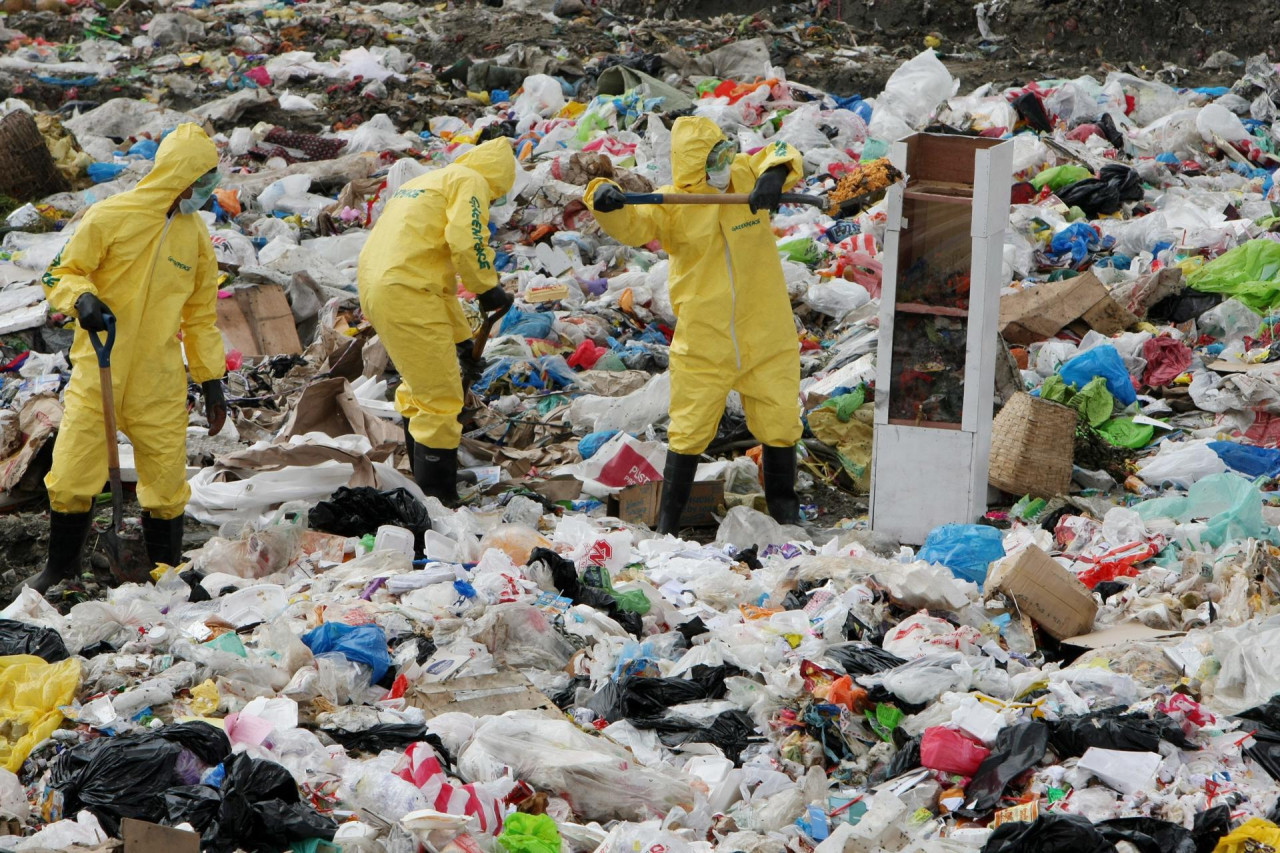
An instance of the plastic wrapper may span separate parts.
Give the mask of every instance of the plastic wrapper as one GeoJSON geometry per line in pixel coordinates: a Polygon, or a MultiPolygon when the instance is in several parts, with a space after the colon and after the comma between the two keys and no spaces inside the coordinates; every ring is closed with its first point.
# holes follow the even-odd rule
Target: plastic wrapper
{"type": "Polygon", "coordinates": [[[568,721],[550,719],[536,712],[515,711],[483,720],[457,760],[460,776],[470,781],[490,781],[503,776],[505,767],[539,789],[570,798],[577,813],[589,820],[642,820],[651,815],[664,813],[677,806],[692,808],[693,792],[687,775],[674,769],[658,770],[633,765],[627,752],[606,739],[588,735],[568,721]]]}

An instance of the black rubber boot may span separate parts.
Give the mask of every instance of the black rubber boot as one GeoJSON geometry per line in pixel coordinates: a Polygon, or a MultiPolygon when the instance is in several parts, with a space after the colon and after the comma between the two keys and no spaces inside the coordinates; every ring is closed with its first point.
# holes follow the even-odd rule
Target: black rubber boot
{"type": "Polygon", "coordinates": [[[403,425],[405,446],[411,474],[413,474],[415,462],[415,453],[416,443],[410,431],[408,419],[403,419],[403,425]]]}
{"type": "Polygon", "coordinates": [[[154,565],[163,564],[176,567],[181,561],[183,554],[184,516],[173,519],[160,519],[152,517],[149,513],[143,513],[142,521],[144,540],[148,558],[154,565]]]}
{"type": "Polygon", "coordinates": [[[50,511],[49,555],[45,569],[37,575],[25,581],[23,585],[43,594],[48,588],[56,584],[79,576],[81,569],[81,558],[84,545],[91,525],[92,517],[90,512],[67,514],[50,511]]]}
{"type": "Polygon", "coordinates": [[[770,515],[781,524],[795,525],[800,523],[800,503],[795,488],[797,468],[797,458],[794,446],[782,447],[773,447],[765,445],[762,453],[764,485],[767,508],[770,515]]]}
{"type": "Polygon", "coordinates": [[[437,449],[415,444],[414,449],[413,470],[415,482],[427,496],[435,497],[448,507],[456,506],[459,500],[457,490],[457,474],[458,462],[457,449],[437,449]]]}
{"type": "Polygon", "coordinates": [[[664,480],[657,527],[657,532],[661,535],[678,533],[680,520],[689,499],[700,455],[680,454],[668,450],[664,471],[664,480]]]}

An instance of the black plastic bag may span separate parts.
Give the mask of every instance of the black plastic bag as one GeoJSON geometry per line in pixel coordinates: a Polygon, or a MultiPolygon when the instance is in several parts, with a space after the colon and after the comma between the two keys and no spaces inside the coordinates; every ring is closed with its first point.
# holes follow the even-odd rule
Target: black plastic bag
{"type": "Polygon", "coordinates": [[[579,689],[589,689],[591,679],[587,676],[579,674],[573,677],[565,687],[549,697],[559,709],[566,710],[576,705],[579,689]]]}
{"type": "Polygon", "coordinates": [[[33,655],[41,658],[49,663],[54,663],[67,659],[69,654],[62,637],[56,630],[15,620],[0,619],[0,656],[21,655],[33,655]]]}
{"type": "Polygon", "coordinates": [[[831,646],[825,653],[842,667],[845,673],[852,676],[869,675],[904,665],[907,661],[878,647],[863,643],[846,643],[831,646]]]}
{"type": "Polygon", "coordinates": [[[379,752],[386,749],[401,750],[416,742],[431,742],[433,746],[443,746],[438,737],[427,732],[425,725],[404,723],[387,723],[375,725],[360,731],[350,731],[340,728],[322,730],[346,749],[364,752],[379,752]]]}
{"type": "Polygon", "coordinates": [[[66,814],[73,814],[82,809],[88,809],[98,818],[104,830],[114,836],[119,836],[120,822],[125,817],[157,823],[164,815],[163,793],[180,783],[175,770],[182,746],[151,735],[132,736],[123,735],[115,738],[100,738],[71,748],[54,759],[50,783],[63,795],[63,809],[66,814]]]}
{"type": "MultiPolygon", "coordinates": [[[[1212,853],[1221,838],[1231,832],[1231,808],[1226,805],[1218,805],[1204,811],[1195,816],[1191,833],[1197,853],[1212,853]]],[[[1271,817],[1272,823],[1276,818],[1271,817]]]]}
{"type": "Polygon", "coordinates": [[[701,726],[685,718],[674,715],[656,719],[630,721],[638,728],[652,729],[658,732],[659,738],[666,747],[673,748],[692,742],[714,743],[737,766],[741,766],[741,753],[753,740],[764,739],[755,735],[755,722],[742,710],[724,711],[708,724],[701,726]]]}
{"type": "Polygon", "coordinates": [[[1130,817],[1109,820],[1096,824],[1099,830],[1107,840],[1113,842],[1126,841],[1134,845],[1140,853],[1197,853],[1197,848],[1190,831],[1176,824],[1148,817],[1130,817]]]}
{"type": "Polygon", "coordinates": [[[1063,719],[1053,724],[1049,742],[1055,754],[1061,759],[1081,756],[1091,747],[1115,750],[1141,752],[1158,752],[1160,742],[1164,740],[1182,749],[1195,750],[1199,748],[1187,739],[1180,727],[1172,720],[1162,715],[1151,717],[1139,714],[1125,714],[1123,709],[1116,708],[1063,719]]]}
{"type": "Polygon", "coordinates": [[[982,853],[1116,853],[1115,845],[1107,840],[1088,818],[1082,816],[1056,813],[1039,816],[1034,822],[1005,823],[996,829],[982,849],[982,853]]]}
{"type": "Polygon", "coordinates": [[[1103,214],[1113,214],[1121,210],[1122,204],[1119,189],[1108,182],[1095,178],[1087,178],[1057,190],[1056,194],[1061,201],[1070,207],[1078,207],[1091,219],[1103,214]]]}
{"type": "Polygon", "coordinates": [[[620,681],[609,681],[601,687],[586,705],[604,719],[615,721],[625,718],[634,721],[656,719],[672,707],[683,703],[722,698],[727,690],[723,680],[729,673],[729,668],[724,666],[715,667],[697,666],[690,673],[691,678],[663,678],[625,677],[620,681]]]}
{"type": "Polygon", "coordinates": [[[1108,113],[1104,113],[1097,123],[1097,125],[1103,136],[1113,148],[1119,151],[1124,151],[1124,138],[1116,126],[1113,117],[1108,113]]]}
{"type": "Polygon", "coordinates": [[[73,747],[58,755],[51,767],[50,784],[64,795],[64,812],[72,814],[85,807],[95,814],[108,832],[118,835],[120,819],[128,817],[157,822],[164,816],[166,807],[162,796],[170,789],[184,785],[178,771],[180,758],[185,750],[207,766],[218,765],[230,755],[230,742],[223,731],[206,723],[196,721],[172,725],[141,734],[99,738],[73,747]]]}
{"type": "Polygon", "coordinates": [[[1110,163],[1102,167],[1098,174],[1099,178],[1115,188],[1122,201],[1140,201],[1145,197],[1140,176],[1135,170],[1128,166],[1120,163],[1110,163]]]}
{"type": "Polygon", "coordinates": [[[240,754],[233,757],[226,765],[227,774],[222,787],[222,801],[217,822],[218,834],[215,839],[205,839],[214,850],[229,850],[239,847],[252,851],[276,851],[288,847],[294,842],[316,837],[331,841],[338,826],[333,820],[319,814],[301,800],[296,783],[286,769],[275,763],[240,754]]]}
{"type": "Polygon", "coordinates": [[[916,735],[902,743],[889,762],[883,765],[874,772],[869,779],[869,785],[874,786],[903,775],[921,766],[921,755],[920,751],[921,735],[916,735]]]}
{"type": "Polygon", "coordinates": [[[994,749],[980,765],[973,779],[966,788],[966,804],[959,814],[977,818],[989,813],[999,802],[1007,785],[1011,781],[1038,764],[1045,755],[1050,729],[1043,722],[1029,721],[1000,730],[994,749]]]}
{"type": "Polygon", "coordinates": [[[1038,132],[1048,133],[1052,131],[1052,124],[1042,101],[1036,93],[1028,91],[1014,99],[1011,104],[1017,113],[1030,128],[1038,132]]]}
{"type": "Polygon", "coordinates": [[[1149,308],[1147,312],[1148,319],[1173,323],[1182,323],[1198,317],[1223,301],[1223,293],[1203,293],[1187,288],[1181,292],[1164,297],[1149,308]]]}
{"type": "MultiPolygon", "coordinates": [[[[203,836],[217,820],[223,797],[217,788],[205,785],[176,786],[163,794],[165,816],[162,822],[169,826],[176,826],[184,822],[190,824],[194,830],[203,836]]],[[[217,835],[215,830],[210,840],[217,835]]]]}
{"type": "Polygon", "coordinates": [[[541,562],[550,573],[557,589],[561,595],[568,598],[576,604],[584,604],[602,611],[633,636],[639,637],[643,629],[641,615],[622,610],[612,596],[605,590],[582,583],[573,562],[546,548],[535,548],[530,554],[528,566],[541,562]]]}
{"type": "Polygon", "coordinates": [[[340,536],[355,537],[376,533],[378,526],[390,524],[406,528],[415,535],[415,556],[422,557],[423,535],[430,527],[430,520],[425,507],[404,488],[384,492],[371,487],[339,487],[327,501],[320,502],[309,511],[308,522],[313,529],[340,536]]]}

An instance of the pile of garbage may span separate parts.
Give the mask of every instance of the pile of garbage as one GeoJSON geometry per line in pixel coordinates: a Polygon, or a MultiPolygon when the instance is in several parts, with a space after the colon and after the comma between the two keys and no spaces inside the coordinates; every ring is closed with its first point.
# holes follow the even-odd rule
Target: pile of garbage
{"type": "MultiPolygon", "coordinates": [[[[204,216],[219,259],[231,418],[212,438],[196,402],[188,442],[194,523],[183,566],[156,566],[150,583],[19,591],[0,617],[0,851],[104,845],[141,821],[198,833],[201,849],[476,852],[914,851],[1256,851],[1280,848],[1280,670],[1268,652],[1280,638],[1280,517],[1274,495],[1280,472],[1280,207],[1280,67],[1265,56],[1218,62],[1239,74],[1232,86],[1184,88],[1121,71],[1000,88],[957,79],[931,48],[901,63],[873,99],[790,81],[780,62],[796,53],[760,18],[714,49],[691,23],[668,51],[647,52],[611,13],[562,0],[536,20],[570,33],[622,28],[582,53],[509,40],[443,64],[455,13],[416,5],[240,2],[149,9],[127,2],[8,16],[0,72],[18,82],[0,110],[0,172],[3,492],[14,503],[33,496],[60,416],[72,327],[50,311],[39,279],[88,205],[134,186],[149,170],[163,134],[187,120],[205,125],[219,147],[223,180],[204,216]],[[686,113],[710,117],[748,152],[782,139],[805,153],[806,190],[818,192],[916,130],[1013,139],[1015,175],[1004,251],[997,400],[1053,401],[1072,410],[1071,486],[1046,494],[1006,494],[984,518],[936,528],[918,550],[870,531],[864,507],[870,480],[886,203],[837,220],[814,208],[786,207],[771,218],[794,311],[804,379],[803,526],[780,526],[765,514],[754,442],[734,396],[699,473],[703,525],[676,539],[650,532],[665,448],[672,314],[662,247],[624,248],[604,235],[580,199],[592,177],[643,193],[670,180],[670,121],[686,113]],[[386,202],[403,183],[495,136],[513,138],[522,167],[490,234],[504,287],[516,296],[469,384],[461,508],[424,497],[407,472],[393,395],[397,376],[356,298],[356,257],[386,202]],[[62,44],[21,28],[62,26],[62,44]]],[[[826,31],[793,23],[776,29],[802,45],[826,31]]],[[[926,381],[939,372],[925,345],[911,369],[926,381]]]]}

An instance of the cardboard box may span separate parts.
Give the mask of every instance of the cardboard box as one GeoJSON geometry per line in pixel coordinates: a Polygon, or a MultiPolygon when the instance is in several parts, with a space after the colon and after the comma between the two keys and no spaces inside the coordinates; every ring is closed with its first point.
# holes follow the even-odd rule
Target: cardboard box
{"type": "Polygon", "coordinates": [[[1009,343],[1027,344],[1048,339],[1076,320],[1083,320],[1086,325],[1102,334],[1111,335],[1121,332],[1138,322],[1138,318],[1113,299],[1105,286],[1092,272],[1086,272],[1076,277],[1056,282],[1048,282],[1002,297],[999,306],[999,325],[1001,336],[1009,343]]]}
{"type": "MultiPolygon", "coordinates": [[[[608,500],[608,514],[630,523],[643,524],[653,527],[657,523],[661,497],[662,481],[655,481],[625,488],[608,500]]],[[[724,500],[724,481],[694,482],[686,507],[680,519],[680,527],[697,527],[716,525],[715,513],[722,511],[724,500]]]]}
{"type": "Polygon", "coordinates": [[[405,693],[406,704],[422,709],[428,718],[447,712],[461,711],[477,716],[501,714],[513,710],[540,710],[557,718],[564,716],[551,700],[535,688],[523,674],[514,670],[507,670],[489,675],[454,679],[432,683],[418,682],[405,693]]]}
{"type": "Polygon", "coordinates": [[[1042,549],[1032,545],[994,566],[987,577],[985,588],[988,593],[999,591],[1009,595],[1024,614],[1030,616],[1048,634],[1060,640],[1087,633],[1092,629],[1097,610],[1097,604],[1091,593],[1076,576],[1056,562],[1042,549]]]}
{"type": "Polygon", "coordinates": [[[197,833],[181,830],[131,818],[124,818],[121,824],[124,847],[124,853],[200,853],[201,836],[197,833]]]}

